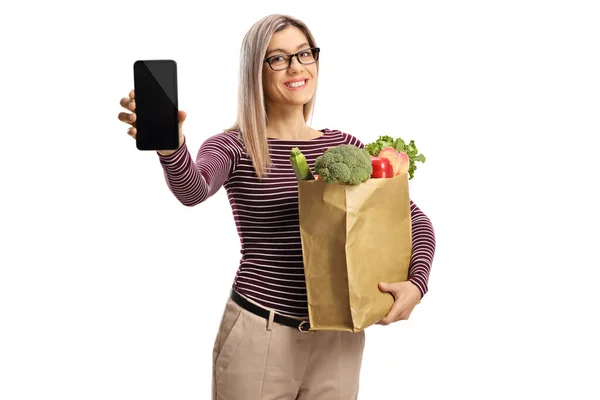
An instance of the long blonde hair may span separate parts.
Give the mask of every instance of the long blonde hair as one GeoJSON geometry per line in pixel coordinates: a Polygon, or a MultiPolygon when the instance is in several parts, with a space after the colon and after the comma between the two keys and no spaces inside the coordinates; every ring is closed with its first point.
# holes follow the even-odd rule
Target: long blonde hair
{"type": "MultiPolygon", "coordinates": [[[[291,26],[298,27],[306,36],[310,47],[316,47],[316,42],[311,32],[303,22],[288,15],[274,14],[265,17],[254,24],[245,35],[241,46],[238,97],[238,108],[236,122],[228,131],[239,131],[247,153],[251,160],[257,176],[261,178],[265,175],[271,164],[267,135],[267,116],[265,98],[263,88],[262,73],[265,55],[270,41],[274,33],[291,26]]],[[[305,121],[307,121],[313,110],[315,100],[314,96],[303,108],[305,121]]],[[[316,65],[318,71],[318,61],[316,65]]]]}

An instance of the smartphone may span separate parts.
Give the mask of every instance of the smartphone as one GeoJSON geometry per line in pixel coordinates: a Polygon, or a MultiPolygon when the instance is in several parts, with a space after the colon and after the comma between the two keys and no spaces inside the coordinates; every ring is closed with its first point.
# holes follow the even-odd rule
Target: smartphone
{"type": "Polygon", "coordinates": [[[165,60],[138,60],[134,62],[134,85],[136,106],[135,110],[136,116],[136,145],[139,150],[176,150],[179,146],[179,134],[177,76],[177,63],[173,60],[163,59],[165,60]]]}

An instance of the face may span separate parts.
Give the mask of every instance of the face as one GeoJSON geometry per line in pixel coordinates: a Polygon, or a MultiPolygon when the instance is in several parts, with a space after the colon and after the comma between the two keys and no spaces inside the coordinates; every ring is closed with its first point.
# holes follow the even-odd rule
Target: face
{"type": "MultiPolygon", "coordinates": [[[[297,58],[293,57],[291,65],[288,69],[273,71],[266,61],[263,66],[263,85],[265,94],[267,98],[267,103],[278,105],[296,105],[301,106],[309,102],[315,93],[317,77],[317,63],[305,65],[299,63],[297,58]]],[[[265,58],[277,55],[294,54],[302,50],[311,48],[307,38],[301,30],[295,27],[291,26],[281,31],[275,33],[270,41],[265,58]]]]}

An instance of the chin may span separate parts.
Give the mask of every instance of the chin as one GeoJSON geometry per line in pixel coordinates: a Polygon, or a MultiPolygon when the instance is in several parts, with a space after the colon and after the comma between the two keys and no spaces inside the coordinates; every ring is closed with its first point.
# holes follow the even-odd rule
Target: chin
{"type": "Polygon", "coordinates": [[[313,94],[307,95],[309,94],[305,94],[297,96],[288,99],[289,102],[294,104],[297,105],[304,105],[311,101],[313,99],[314,95],[313,94]]]}
{"type": "Polygon", "coordinates": [[[312,100],[314,96],[314,91],[303,93],[300,92],[296,93],[291,93],[279,92],[277,96],[270,97],[270,99],[273,104],[284,104],[292,106],[303,106],[312,100]]]}

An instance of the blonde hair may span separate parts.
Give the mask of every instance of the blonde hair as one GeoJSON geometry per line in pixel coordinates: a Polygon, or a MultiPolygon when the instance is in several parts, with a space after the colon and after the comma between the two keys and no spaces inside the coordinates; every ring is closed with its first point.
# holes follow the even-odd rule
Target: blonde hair
{"type": "MultiPolygon", "coordinates": [[[[267,135],[267,116],[262,74],[265,55],[273,34],[290,26],[300,29],[306,36],[310,47],[316,47],[316,42],[311,32],[303,22],[288,15],[273,14],[263,18],[254,24],[245,35],[241,46],[239,78],[237,119],[234,125],[227,131],[239,131],[247,153],[251,160],[257,176],[261,178],[265,175],[271,164],[267,135]]],[[[307,121],[313,110],[315,100],[314,96],[303,108],[305,121],[307,121]]],[[[316,65],[318,71],[318,61],[316,65]]]]}

